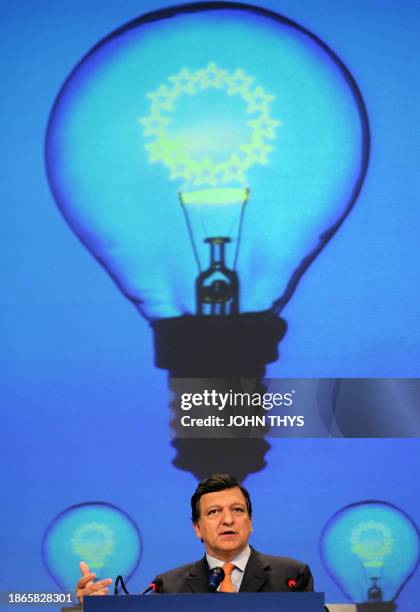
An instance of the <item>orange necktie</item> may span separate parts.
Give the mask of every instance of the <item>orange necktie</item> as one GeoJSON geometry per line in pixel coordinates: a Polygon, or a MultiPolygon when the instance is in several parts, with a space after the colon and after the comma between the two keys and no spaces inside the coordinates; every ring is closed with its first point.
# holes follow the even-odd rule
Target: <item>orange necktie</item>
{"type": "Polygon", "coordinates": [[[232,571],[235,567],[234,563],[226,562],[222,567],[223,571],[224,569],[225,576],[222,582],[221,581],[219,592],[228,593],[233,593],[235,592],[231,578],[232,571]]]}

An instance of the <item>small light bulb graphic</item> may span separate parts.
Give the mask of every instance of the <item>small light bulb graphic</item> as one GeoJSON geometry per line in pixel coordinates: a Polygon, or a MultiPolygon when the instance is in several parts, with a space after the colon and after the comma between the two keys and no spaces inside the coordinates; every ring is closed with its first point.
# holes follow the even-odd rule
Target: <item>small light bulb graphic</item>
{"type": "Polygon", "coordinates": [[[345,507],[334,514],[324,527],[320,541],[320,551],[323,562],[328,572],[349,600],[353,602],[377,604],[377,610],[395,610],[398,596],[402,589],[417,569],[420,556],[420,541],[418,529],[410,517],[401,509],[389,503],[380,501],[362,501],[345,507]]]}
{"type": "Polygon", "coordinates": [[[60,589],[66,592],[72,592],[76,583],[80,576],[79,561],[85,561],[98,578],[113,578],[122,573],[128,581],[135,571],[140,561],[142,549],[142,544],[139,529],[131,517],[121,509],[111,504],[103,502],[87,502],[72,506],[59,513],[51,522],[45,532],[42,544],[42,554],[47,570],[60,589]]]}

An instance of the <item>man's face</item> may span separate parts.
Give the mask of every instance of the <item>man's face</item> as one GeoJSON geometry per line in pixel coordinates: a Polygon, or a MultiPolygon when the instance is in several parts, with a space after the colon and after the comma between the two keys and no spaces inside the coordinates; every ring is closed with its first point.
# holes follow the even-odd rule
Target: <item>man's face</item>
{"type": "Polygon", "coordinates": [[[200,500],[200,518],[194,525],[196,535],[204,541],[207,553],[226,562],[231,560],[246,547],[252,528],[252,521],[248,514],[245,497],[238,486],[220,491],[204,494],[200,500]]]}

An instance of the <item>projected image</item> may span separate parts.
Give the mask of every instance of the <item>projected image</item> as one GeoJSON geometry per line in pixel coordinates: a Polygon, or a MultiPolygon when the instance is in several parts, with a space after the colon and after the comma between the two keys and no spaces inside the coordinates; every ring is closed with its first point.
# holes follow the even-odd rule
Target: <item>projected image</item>
{"type": "MultiPolygon", "coordinates": [[[[48,178],[57,204],[69,225],[114,280],[121,291],[151,323],[155,334],[156,366],[168,369],[172,378],[222,378],[247,377],[255,379],[255,391],[259,391],[266,364],[278,359],[277,345],[286,332],[286,323],[279,315],[292,296],[302,276],[345,219],[356,202],[367,170],[369,143],[367,115],[359,89],[347,68],[324,43],[300,26],[276,14],[257,7],[215,3],[185,5],[142,16],[105,38],[78,64],[61,89],[50,116],[46,144],[48,178]]],[[[215,453],[215,441],[179,440],[175,430],[176,465],[200,474],[222,469],[236,472],[232,449],[221,440],[215,453]]],[[[240,441],[235,455],[249,457],[243,475],[262,469],[268,444],[262,438],[267,428],[261,428],[261,439],[240,441]]],[[[242,390],[239,382],[227,382],[227,390],[242,390]]],[[[238,432],[238,438],[247,437],[247,432],[238,432]]]]}
{"type": "Polygon", "coordinates": [[[329,520],[321,534],[320,547],[323,562],[328,572],[348,599],[353,602],[393,602],[397,599],[402,589],[417,569],[420,557],[420,544],[419,531],[412,519],[400,509],[389,503],[377,501],[368,501],[352,504],[342,509],[329,520]]]}
{"type": "Polygon", "coordinates": [[[82,560],[87,564],[91,571],[96,573],[98,579],[116,576],[122,572],[128,580],[136,569],[140,561],[142,550],[142,544],[139,530],[132,518],[122,510],[113,505],[102,502],[88,502],[69,507],[54,518],[44,534],[42,546],[43,559],[48,572],[61,590],[71,593],[80,575],[79,564],[82,560]]]}

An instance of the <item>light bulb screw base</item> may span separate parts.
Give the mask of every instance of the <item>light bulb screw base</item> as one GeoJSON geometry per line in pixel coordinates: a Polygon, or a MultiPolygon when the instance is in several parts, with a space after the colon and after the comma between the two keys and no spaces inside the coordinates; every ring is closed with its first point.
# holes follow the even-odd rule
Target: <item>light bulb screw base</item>
{"type": "Polygon", "coordinates": [[[188,315],[158,320],[153,323],[155,351],[155,363],[158,368],[169,370],[171,377],[183,377],[187,378],[200,377],[263,377],[266,364],[278,359],[278,344],[285,334],[287,327],[286,321],[268,311],[223,316],[198,316],[188,315]]]}
{"type": "MultiPolygon", "coordinates": [[[[275,315],[271,311],[222,316],[184,316],[156,321],[153,325],[155,344],[155,362],[157,367],[169,370],[169,383],[171,391],[171,426],[174,436],[171,442],[177,453],[172,462],[176,468],[191,472],[200,480],[212,473],[228,471],[242,480],[250,474],[262,470],[266,465],[265,456],[271,446],[263,437],[269,432],[266,426],[253,427],[251,438],[249,428],[229,428],[229,437],[221,437],[217,427],[206,429],[206,435],[211,437],[186,437],[179,424],[181,415],[180,398],[184,391],[202,392],[210,386],[222,394],[244,390],[243,385],[246,379],[253,392],[264,393],[265,387],[262,381],[267,363],[274,361],[278,358],[278,343],[286,332],[286,322],[275,315]]],[[[227,421],[229,410],[226,406],[223,413],[227,421]]]]}

